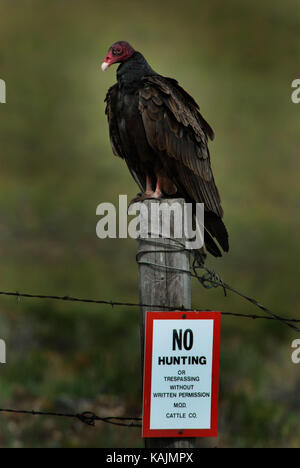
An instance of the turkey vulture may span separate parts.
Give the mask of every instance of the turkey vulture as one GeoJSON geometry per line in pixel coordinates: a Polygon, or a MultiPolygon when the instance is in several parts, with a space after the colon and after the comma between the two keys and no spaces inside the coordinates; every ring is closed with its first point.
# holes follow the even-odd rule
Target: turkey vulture
{"type": "Polygon", "coordinates": [[[130,172],[142,191],[138,199],[169,197],[183,197],[187,203],[204,203],[204,218],[205,228],[204,239],[207,250],[216,257],[222,256],[219,246],[225,251],[229,250],[227,231],[222,221],[223,213],[219,194],[212,172],[208,147],[208,138],[213,139],[215,133],[199,112],[199,106],[191,96],[173,79],[161,76],[152,69],[142,54],[134,50],[131,45],[124,41],[118,41],[110,47],[101,67],[104,72],[113,63],[120,63],[117,72],[117,83],[108,89],[105,101],[112,149],[115,154],[125,160],[130,172]]]}

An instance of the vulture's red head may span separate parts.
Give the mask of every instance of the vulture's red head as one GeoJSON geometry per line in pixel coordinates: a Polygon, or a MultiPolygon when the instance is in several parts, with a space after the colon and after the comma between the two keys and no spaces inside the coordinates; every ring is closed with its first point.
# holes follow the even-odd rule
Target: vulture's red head
{"type": "Polygon", "coordinates": [[[101,64],[102,71],[104,71],[110,66],[115,63],[118,63],[125,62],[133,55],[135,51],[130,45],[130,44],[124,41],[120,41],[115,43],[110,47],[102,65],[101,64]]]}

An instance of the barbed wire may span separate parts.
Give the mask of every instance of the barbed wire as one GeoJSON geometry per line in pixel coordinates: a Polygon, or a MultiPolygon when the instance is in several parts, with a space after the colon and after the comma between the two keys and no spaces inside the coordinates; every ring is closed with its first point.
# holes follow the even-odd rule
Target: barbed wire
{"type": "MultiPolygon", "coordinates": [[[[300,329],[291,323],[292,322],[300,323],[300,319],[291,319],[280,316],[269,309],[256,300],[232,287],[221,279],[220,275],[213,270],[205,266],[205,255],[196,250],[187,249],[184,243],[172,238],[164,238],[160,240],[148,238],[152,234],[148,232],[148,237],[142,239],[142,242],[163,248],[160,250],[156,250],[144,249],[139,251],[136,258],[138,264],[150,266],[167,270],[171,270],[183,273],[188,273],[194,278],[196,278],[204,288],[209,289],[215,287],[222,287],[225,295],[227,290],[232,292],[243,298],[257,307],[270,315],[272,317],[260,316],[255,317],[250,314],[239,314],[239,316],[258,318],[267,318],[279,321],[296,331],[300,333],[300,329]],[[179,253],[181,252],[186,252],[191,255],[193,259],[191,267],[192,271],[172,266],[166,264],[140,260],[144,254],[171,253],[179,253]],[[206,273],[199,275],[198,270],[202,270],[206,273]]],[[[237,314],[223,312],[224,315],[235,315],[237,314]]],[[[162,236],[158,234],[160,239],[162,236]]]]}
{"type": "MultiPolygon", "coordinates": [[[[300,319],[285,317],[279,315],[263,305],[255,299],[239,291],[223,281],[219,274],[205,266],[205,255],[199,254],[199,251],[190,250],[186,248],[185,244],[173,238],[168,238],[158,235],[160,240],[149,238],[143,238],[142,241],[148,244],[153,244],[156,248],[155,250],[145,250],[139,251],[136,257],[137,264],[146,265],[188,274],[199,281],[202,286],[206,289],[222,287],[225,295],[227,290],[232,292],[243,298],[268,314],[270,316],[221,311],[222,315],[255,319],[263,319],[279,321],[296,331],[300,333],[300,328],[296,327],[293,323],[300,323],[300,319]],[[169,265],[140,260],[144,254],[155,253],[177,253],[185,252],[192,255],[193,259],[190,270],[175,267],[169,265]],[[202,270],[206,273],[199,275],[198,270],[202,270]],[[158,251],[157,247],[163,247],[158,251]]],[[[23,298],[47,300],[53,300],[69,302],[87,303],[99,305],[108,305],[112,307],[118,306],[137,307],[146,307],[154,310],[154,309],[186,311],[191,310],[191,308],[187,308],[182,305],[178,305],[172,307],[159,304],[150,304],[87,298],[82,298],[65,295],[61,296],[57,295],[51,295],[24,293],[8,291],[0,291],[0,295],[11,296],[17,297],[17,299],[23,298]]],[[[192,310],[209,310],[199,307],[192,310]]],[[[153,236],[149,232],[147,236],[153,236]]]]}
{"type": "Polygon", "coordinates": [[[99,421],[114,425],[129,427],[141,427],[141,424],[136,424],[136,421],[140,421],[143,419],[139,417],[118,417],[114,416],[100,417],[92,412],[85,412],[73,414],[67,413],[47,412],[31,410],[4,409],[0,408],[0,413],[18,414],[36,416],[50,416],[55,417],[76,419],[85,424],[91,426],[95,426],[95,422],[99,421]],[[124,421],[132,421],[127,423],[124,421]]]}
{"type": "MultiPolygon", "coordinates": [[[[168,306],[152,304],[128,302],[114,301],[110,300],[90,299],[67,296],[33,294],[7,291],[0,291],[0,295],[15,297],[19,300],[22,298],[36,299],[47,300],[66,301],[82,303],[88,303],[98,305],[108,305],[112,307],[118,306],[137,307],[147,307],[152,310],[157,309],[163,309],[173,311],[188,311],[195,310],[210,311],[210,309],[199,307],[187,308],[181,305],[172,307],[168,306]]],[[[235,312],[221,311],[221,314],[227,316],[256,319],[279,320],[292,323],[300,323],[300,319],[284,317],[279,318],[270,316],[263,315],[239,313],[235,312]]]]}
{"type": "MultiPolygon", "coordinates": [[[[166,239],[173,241],[174,245],[170,244],[166,246],[163,242],[154,241],[156,246],[162,246],[163,250],[144,250],[137,253],[137,262],[141,265],[147,265],[150,267],[156,267],[183,273],[187,273],[199,281],[202,286],[207,289],[213,288],[222,287],[225,295],[227,290],[243,298],[269,315],[246,314],[242,313],[221,311],[221,315],[257,319],[262,319],[279,321],[300,333],[300,328],[296,327],[293,323],[300,323],[300,319],[283,317],[269,309],[253,298],[232,287],[221,279],[220,275],[213,270],[205,266],[204,261],[204,257],[193,251],[186,249],[185,245],[174,239],[166,239]],[[191,266],[191,271],[167,265],[141,260],[143,254],[150,253],[175,253],[186,251],[194,257],[191,266]],[[205,273],[199,274],[200,269],[205,273]]],[[[69,413],[46,412],[31,410],[0,409],[0,413],[31,415],[32,416],[50,416],[63,418],[76,419],[89,426],[95,426],[95,422],[99,421],[114,425],[126,427],[142,427],[137,422],[143,419],[139,417],[118,417],[114,416],[100,417],[93,412],[69,413]]],[[[15,297],[19,300],[22,298],[46,300],[52,300],[68,302],[86,303],[100,305],[136,307],[146,307],[152,310],[156,309],[185,311],[192,310],[181,305],[174,307],[161,305],[107,300],[75,297],[67,295],[62,296],[24,293],[7,291],[0,291],[0,295],[15,297]]],[[[208,309],[198,308],[193,310],[210,310],[208,309]]],[[[154,242],[148,239],[149,244],[154,242]]]]}
{"type": "Polygon", "coordinates": [[[279,321],[298,332],[300,332],[300,328],[297,327],[289,322],[295,322],[300,323],[300,320],[297,319],[291,320],[281,316],[275,313],[260,303],[255,299],[249,296],[248,296],[227,284],[212,270],[203,265],[197,265],[193,267],[195,273],[193,276],[198,279],[201,284],[205,287],[216,287],[221,286],[225,291],[227,290],[232,292],[243,298],[265,312],[271,315],[269,318],[279,321]],[[197,269],[203,269],[206,273],[201,276],[197,274],[197,269]],[[207,282],[211,286],[206,286],[207,282]]]}

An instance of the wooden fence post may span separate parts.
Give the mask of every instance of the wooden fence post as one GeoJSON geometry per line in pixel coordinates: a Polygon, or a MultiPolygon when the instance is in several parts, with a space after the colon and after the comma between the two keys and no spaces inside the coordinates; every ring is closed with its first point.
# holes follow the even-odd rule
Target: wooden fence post
{"type": "MultiPolygon", "coordinates": [[[[151,205],[166,203],[173,209],[173,217],[171,215],[170,238],[144,239],[139,239],[138,255],[139,269],[139,298],[141,304],[151,304],[173,308],[182,306],[188,309],[191,309],[191,297],[189,253],[186,251],[180,251],[180,246],[172,240],[176,227],[173,222],[179,219],[177,215],[182,216],[184,205],[184,199],[166,199],[162,200],[145,200],[144,203],[150,216],[151,205]],[[176,246],[178,251],[173,251],[176,246]],[[172,268],[164,268],[165,265],[172,268]]],[[[194,448],[194,438],[145,438],[145,447],[154,448],[194,448]]],[[[145,318],[148,307],[142,307],[140,321],[142,370],[143,372],[144,360],[145,318]]],[[[141,212],[141,225],[147,223],[149,219],[145,219],[146,214],[141,212]]],[[[161,227],[164,220],[161,214],[158,224],[161,233],[161,227]]],[[[177,239],[175,240],[184,243],[184,238],[177,239]]],[[[185,231],[182,229],[183,237],[185,231]]]]}

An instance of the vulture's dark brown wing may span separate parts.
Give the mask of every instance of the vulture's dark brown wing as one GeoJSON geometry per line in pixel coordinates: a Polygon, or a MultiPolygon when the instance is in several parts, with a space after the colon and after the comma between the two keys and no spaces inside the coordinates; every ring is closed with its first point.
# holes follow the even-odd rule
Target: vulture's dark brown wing
{"type": "Polygon", "coordinates": [[[214,181],[207,144],[208,137],[213,138],[214,134],[211,128],[201,115],[198,106],[191,96],[182,89],[175,80],[159,76],[144,77],[144,84],[139,93],[139,109],[141,113],[148,142],[151,147],[162,156],[164,168],[170,168],[169,173],[173,175],[176,185],[184,189],[190,199],[200,203],[204,203],[206,211],[211,211],[221,218],[223,214],[219,193],[214,181]]]}
{"type": "Polygon", "coordinates": [[[129,170],[132,176],[142,191],[146,190],[145,189],[145,178],[144,174],[138,172],[138,170],[133,168],[130,162],[130,155],[126,155],[126,150],[122,144],[118,126],[117,113],[118,87],[118,83],[109,88],[105,99],[106,105],[105,112],[107,116],[109,127],[109,131],[111,144],[113,152],[115,155],[125,160],[127,164],[129,170]]]}
{"type": "Polygon", "coordinates": [[[112,148],[115,155],[125,159],[125,156],[123,152],[118,127],[116,114],[118,93],[118,83],[109,88],[105,99],[106,105],[105,113],[108,119],[110,139],[112,148]]]}

